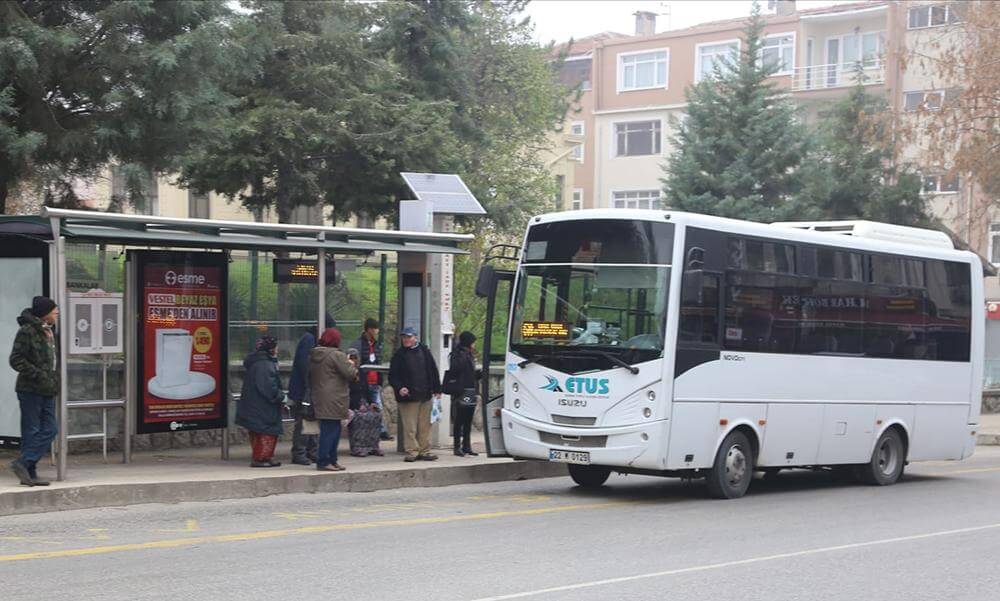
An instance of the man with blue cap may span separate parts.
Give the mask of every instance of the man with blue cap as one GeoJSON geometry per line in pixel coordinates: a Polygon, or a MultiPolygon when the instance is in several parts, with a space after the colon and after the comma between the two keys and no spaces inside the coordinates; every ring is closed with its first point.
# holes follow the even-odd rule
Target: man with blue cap
{"type": "Polygon", "coordinates": [[[401,332],[401,346],[392,357],[389,374],[389,382],[395,393],[401,417],[404,440],[405,461],[410,462],[419,460],[432,461],[439,458],[430,452],[430,437],[432,402],[432,397],[441,397],[441,384],[438,369],[430,350],[419,342],[416,330],[411,327],[404,327],[401,332]]]}

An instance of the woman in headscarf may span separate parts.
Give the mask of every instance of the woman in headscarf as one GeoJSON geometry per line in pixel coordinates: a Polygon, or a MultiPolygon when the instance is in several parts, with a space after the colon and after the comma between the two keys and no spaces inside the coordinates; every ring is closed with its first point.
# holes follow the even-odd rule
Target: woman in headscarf
{"type": "Polygon", "coordinates": [[[256,341],[255,350],[244,359],[245,376],[237,410],[236,423],[249,431],[252,453],[251,467],[259,468],[281,466],[280,462],[274,461],[273,457],[278,438],[283,429],[281,411],[284,395],[277,364],[277,341],[274,337],[265,335],[256,341]]]}
{"type": "Polygon", "coordinates": [[[358,370],[356,362],[349,359],[339,347],[341,343],[341,334],[337,328],[327,328],[319,339],[319,345],[310,352],[309,377],[313,405],[320,428],[317,463],[317,469],[321,471],[342,471],[346,469],[338,464],[337,449],[341,433],[341,421],[348,418],[350,385],[357,376],[358,370]]]}
{"type": "MultiPolygon", "coordinates": [[[[369,398],[367,382],[356,381],[351,383],[350,394],[350,402],[351,416],[348,428],[351,455],[355,457],[364,457],[369,455],[384,456],[379,447],[382,424],[382,415],[379,405],[369,398]]],[[[351,348],[347,352],[348,358],[357,364],[361,361],[357,349],[351,348]]]]}

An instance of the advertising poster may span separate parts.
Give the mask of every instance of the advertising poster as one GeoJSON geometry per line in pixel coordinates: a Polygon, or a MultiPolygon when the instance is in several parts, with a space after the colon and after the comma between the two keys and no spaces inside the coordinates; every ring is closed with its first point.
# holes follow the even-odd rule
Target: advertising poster
{"type": "Polygon", "coordinates": [[[226,318],[227,259],[220,253],[170,252],[136,252],[139,281],[139,384],[138,433],[222,428],[226,426],[227,369],[226,318]]]}

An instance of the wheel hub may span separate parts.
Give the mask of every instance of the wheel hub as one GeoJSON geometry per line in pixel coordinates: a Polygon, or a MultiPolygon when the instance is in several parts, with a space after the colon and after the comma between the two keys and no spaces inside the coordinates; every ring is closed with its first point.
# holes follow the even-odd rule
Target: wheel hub
{"type": "Polygon", "coordinates": [[[727,451],[725,466],[727,480],[729,484],[735,486],[740,484],[746,475],[747,467],[746,457],[739,445],[734,445],[727,451]]]}

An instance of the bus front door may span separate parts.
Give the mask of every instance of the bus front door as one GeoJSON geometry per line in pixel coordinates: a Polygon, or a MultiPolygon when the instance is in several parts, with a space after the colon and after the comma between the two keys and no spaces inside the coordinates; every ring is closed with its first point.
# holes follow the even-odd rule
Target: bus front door
{"type": "Polygon", "coordinates": [[[487,299],[487,304],[481,348],[482,362],[482,378],[481,385],[483,426],[488,457],[508,457],[504,442],[501,418],[504,390],[502,386],[495,392],[491,386],[490,365],[504,365],[506,357],[508,320],[513,289],[514,271],[496,269],[491,265],[484,265],[480,271],[476,286],[476,295],[487,299]]]}

